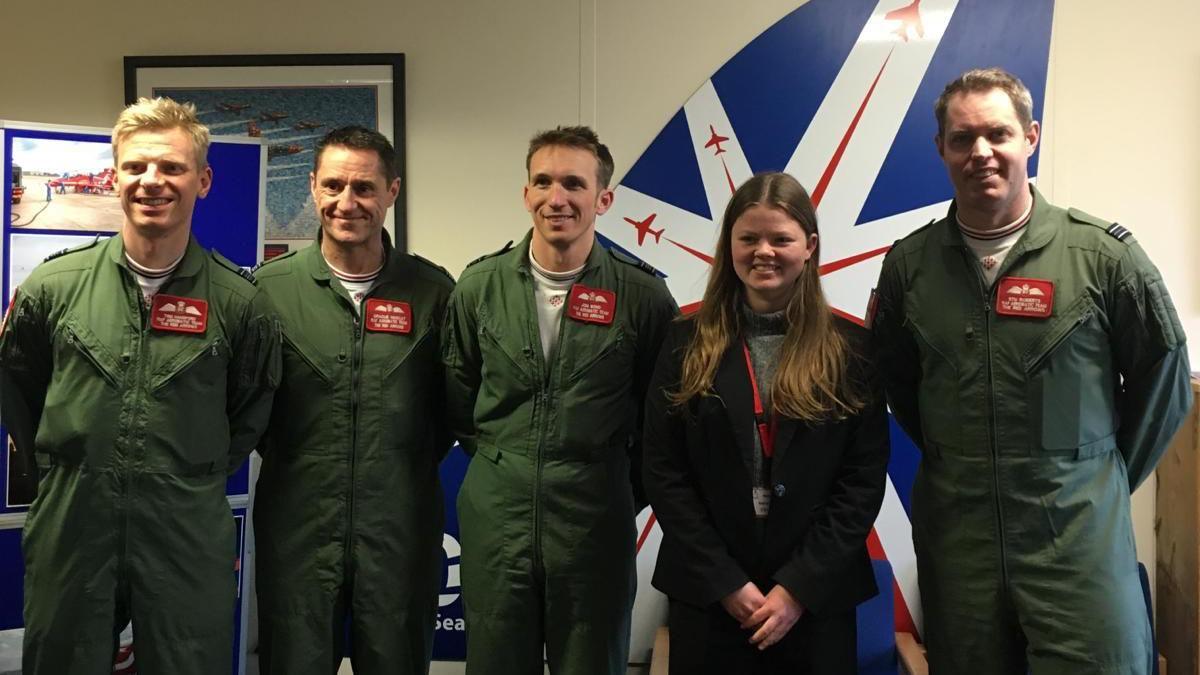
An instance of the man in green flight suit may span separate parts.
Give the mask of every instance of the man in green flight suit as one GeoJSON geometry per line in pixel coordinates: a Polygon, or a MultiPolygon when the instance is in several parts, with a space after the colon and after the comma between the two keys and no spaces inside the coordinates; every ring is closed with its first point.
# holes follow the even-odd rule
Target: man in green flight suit
{"type": "Polygon", "coordinates": [[[970,70],[947,85],[935,107],[938,124],[937,148],[947,168],[955,194],[948,216],[897,242],[885,259],[874,303],[873,335],[893,414],[923,452],[911,503],[924,619],[924,632],[932,674],[1024,674],[1149,673],[1152,665],[1151,635],[1138,576],[1130,516],[1130,493],[1151,473],[1190,404],[1185,336],[1158,271],[1126,228],[1050,204],[1030,185],[1026,167],[1040,137],[1029,92],[1017,78],[1000,69],[970,70]]]}
{"type": "Polygon", "coordinates": [[[260,449],[264,459],[255,504],[261,672],[281,675],[336,674],[344,652],[344,623],[350,618],[350,653],[355,674],[426,674],[430,660],[442,561],[443,501],[437,467],[452,441],[444,417],[439,336],[453,281],[442,268],[393,247],[383,223],[400,190],[394,148],[382,134],[358,126],[331,130],[315,147],[311,189],[320,225],[316,245],[267,261],[256,271],[262,288],[278,309],[283,329],[283,375],[270,425],[260,449]]]}
{"type": "Polygon", "coordinates": [[[226,476],[242,464],[265,428],[280,367],[279,331],[268,302],[243,270],[216,254],[204,251],[190,234],[194,202],[209,192],[213,173],[207,164],[208,130],[197,121],[194,108],[165,99],[141,100],[121,113],[112,134],[117,183],[125,220],[118,235],[50,257],[17,289],[0,336],[0,413],[20,453],[34,453],[43,476],[24,529],[25,586],[23,672],[29,675],[111,673],[118,632],[132,618],[136,637],[138,666],[143,672],[206,675],[229,671],[232,655],[236,577],[235,525],[226,496],[226,476]]]}
{"type": "Polygon", "coordinates": [[[473,675],[541,673],[543,646],[552,672],[576,675],[625,673],[628,654],[631,609],[635,588],[635,504],[645,504],[640,488],[640,416],[646,389],[667,324],[678,310],[664,283],[649,267],[600,246],[594,234],[595,219],[612,205],[612,157],[593,131],[585,127],[562,127],[535,135],[528,150],[524,201],[534,226],[521,244],[482,258],[467,266],[451,299],[444,336],[448,407],[457,437],[472,458],[457,501],[462,543],[461,570],[467,625],[467,671],[473,675]]]}

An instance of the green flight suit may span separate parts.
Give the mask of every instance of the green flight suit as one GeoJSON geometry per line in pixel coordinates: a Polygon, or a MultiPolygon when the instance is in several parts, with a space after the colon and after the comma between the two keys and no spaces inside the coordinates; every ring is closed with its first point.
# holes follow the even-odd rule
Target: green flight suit
{"type": "Polygon", "coordinates": [[[576,285],[616,293],[611,323],[585,323],[569,317],[565,307],[553,361],[545,363],[540,341],[527,236],[521,244],[475,262],[464,271],[450,301],[444,338],[448,405],[454,430],[471,459],[457,502],[462,547],[461,574],[467,625],[467,671],[473,675],[541,673],[544,646],[552,673],[624,675],[627,665],[631,610],[636,586],[635,549],[635,501],[644,505],[640,484],[640,418],[646,390],[667,325],[678,310],[666,287],[650,268],[595,243],[576,285]]]}
{"type": "Polygon", "coordinates": [[[439,335],[453,281],[443,269],[394,249],[385,234],[386,264],[362,303],[362,318],[321,255],[319,243],[269,261],[255,272],[279,314],[283,328],[283,375],[270,425],[259,448],[263,456],[254,509],[261,673],[292,675],[336,673],[345,652],[343,625],[350,614],[350,654],[356,675],[428,672],[441,576],[444,503],[437,468],[452,440],[444,420],[439,335]],[[408,304],[409,322],[405,333],[374,328],[369,304],[408,304]]]}
{"type": "Polygon", "coordinates": [[[127,268],[120,235],[54,257],[34,270],[17,291],[0,338],[0,414],[21,453],[35,452],[44,475],[24,528],[25,587],[23,668],[26,675],[110,674],[119,631],[132,618],[136,635],[138,668],[141,672],[207,675],[229,672],[232,659],[236,581],[235,525],[226,496],[226,478],[248,456],[266,425],[280,368],[279,327],[266,299],[238,267],[190,241],[180,265],[158,293],[207,302],[203,333],[170,332],[154,328],[134,274],[127,268]]]}
{"type": "Polygon", "coordinates": [[[912,495],[912,520],[931,673],[1024,673],[1027,664],[1035,674],[1148,673],[1151,666],[1150,631],[1139,582],[1130,515],[1129,493],[1149,475],[1190,405],[1185,337],[1160,275],[1128,231],[1075,210],[1054,208],[1035,189],[1032,215],[1024,233],[1005,258],[991,289],[986,287],[977,261],[957,230],[955,212],[898,242],[883,261],[872,333],[893,414],[923,452],[912,495]],[[998,314],[998,290],[1009,277],[1052,282],[1050,316],[1043,318],[998,314]]]}

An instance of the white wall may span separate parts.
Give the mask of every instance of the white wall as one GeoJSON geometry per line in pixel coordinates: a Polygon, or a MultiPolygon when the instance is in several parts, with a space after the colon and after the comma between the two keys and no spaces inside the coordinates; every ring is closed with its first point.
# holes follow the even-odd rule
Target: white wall
{"type": "MultiPolygon", "coordinates": [[[[755,35],[803,2],[778,0],[731,3],[724,0],[513,0],[374,0],[263,2],[154,3],[135,5],[69,0],[55,4],[57,12],[30,1],[5,3],[0,58],[0,119],[108,126],[122,105],[122,55],[397,51],[407,53],[409,215],[411,248],[459,273],[469,260],[523,234],[529,223],[520,202],[525,142],[534,131],[560,123],[593,123],[615,154],[619,178],[697,86],[755,35]]],[[[1135,5],[1123,0],[1058,0],[1056,6],[1039,183],[1051,199],[1126,224],[1161,268],[1190,336],[1193,363],[1200,363],[1200,164],[1194,153],[1200,152],[1200,43],[1193,33],[1200,24],[1200,4],[1193,0],[1151,0],[1135,5]]],[[[1153,481],[1134,497],[1137,546],[1153,575],[1153,481]]]]}

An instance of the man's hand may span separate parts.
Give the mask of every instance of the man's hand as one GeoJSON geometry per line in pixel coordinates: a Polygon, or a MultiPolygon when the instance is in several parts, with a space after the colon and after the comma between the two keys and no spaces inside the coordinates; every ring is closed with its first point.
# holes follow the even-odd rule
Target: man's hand
{"type": "Polygon", "coordinates": [[[769,592],[759,607],[746,619],[742,621],[741,627],[745,629],[758,628],[751,637],[750,642],[757,645],[759,650],[763,650],[779,642],[790,630],[805,611],[788,590],[781,585],[776,585],[769,592]]]}
{"type": "Polygon", "coordinates": [[[748,628],[745,623],[767,600],[753,582],[747,582],[744,586],[723,598],[721,602],[724,609],[737,621],[743,624],[742,628],[748,628]]]}

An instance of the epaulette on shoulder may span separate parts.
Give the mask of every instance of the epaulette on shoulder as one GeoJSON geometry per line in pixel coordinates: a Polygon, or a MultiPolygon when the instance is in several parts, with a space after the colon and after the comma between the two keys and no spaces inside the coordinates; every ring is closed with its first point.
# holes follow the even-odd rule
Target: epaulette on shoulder
{"type": "Polygon", "coordinates": [[[468,268],[486,259],[500,255],[512,249],[514,243],[511,239],[504,247],[494,252],[486,254],[475,259],[468,263],[466,267],[468,268]]]}
{"type": "Polygon", "coordinates": [[[1134,243],[1132,232],[1120,224],[1113,222],[1109,222],[1091,215],[1078,209],[1072,208],[1068,208],[1068,214],[1069,218],[1076,222],[1097,227],[1104,230],[1108,234],[1119,241],[1128,244],[1134,243]]]}
{"type": "Polygon", "coordinates": [[[409,254],[417,261],[438,271],[447,277],[452,283],[454,280],[453,276],[443,267],[422,256],[414,253],[409,254]]]}
{"type": "Polygon", "coordinates": [[[294,250],[292,250],[262,261],[253,267],[250,273],[257,273],[257,271],[266,265],[275,262],[292,257],[298,252],[294,250]]]}
{"type": "Polygon", "coordinates": [[[624,253],[613,248],[609,248],[608,251],[613,258],[625,264],[633,266],[653,276],[659,277],[663,276],[657,269],[641,260],[624,253]]]}
{"type": "Polygon", "coordinates": [[[98,234],[94,239],[87,243],[72,247],[68,247],[51,254],[44,259],[44,262],[48,262],[57,258],[70,254],[86,250],[95,247],[102,237],[98,234]]]}
{"type": "Polygon", "coordinates": [[[253,274],[244,268],[229,260],[216,250],[212,250],[211,254],[214,260],[224,267],[237,274],[245,279],[252,284],[257,283],[253,274]]]}
{"type": "Polygon", "coordinates": [[[897,242],[903,241],[919,234],[928,229],[936,223],[938,219],[934,218],[924,225],[917,228],[900,239],[896,240],[897,242]]]}

